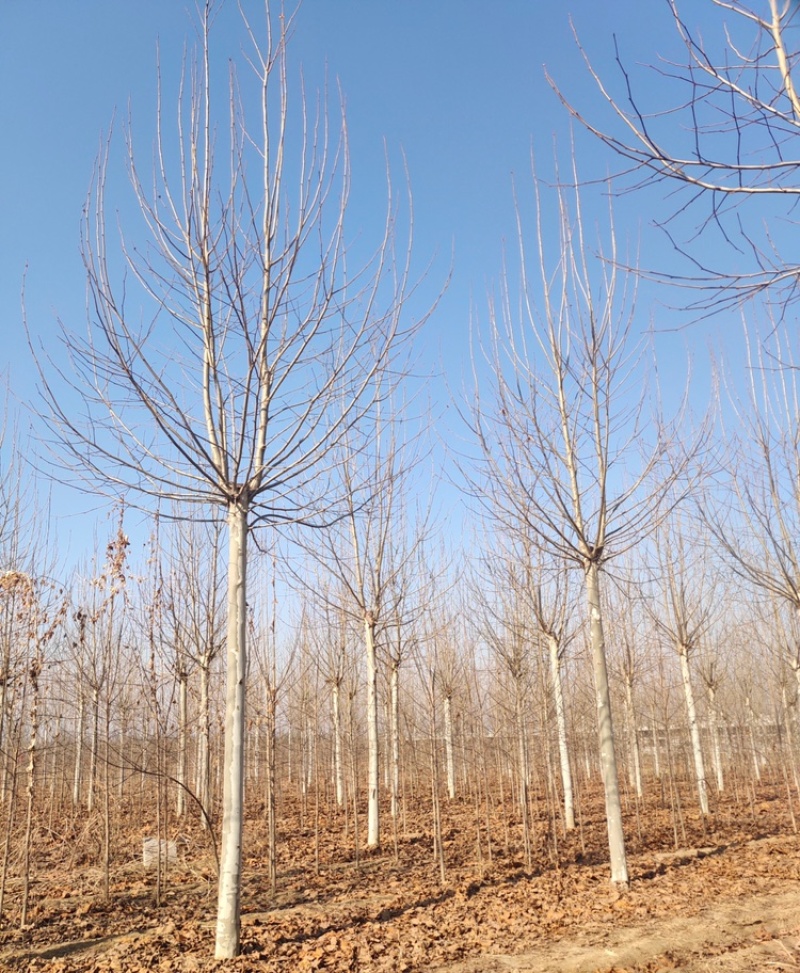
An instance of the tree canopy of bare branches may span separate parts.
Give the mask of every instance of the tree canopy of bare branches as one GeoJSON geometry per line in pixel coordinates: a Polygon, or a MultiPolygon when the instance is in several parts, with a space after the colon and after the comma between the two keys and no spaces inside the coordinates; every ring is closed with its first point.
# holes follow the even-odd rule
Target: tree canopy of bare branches
{"type": "Polygon", "coordinates": [[[519,299],[512,297],[507,278],[502,281],[500,301],[491,305],[487,357],[491,379],[489,400],[477,394],[470,421],[480,447],[482,480],[472,480],[491,514],[501,527],[528,539],[548,556],[581,568],[585,578],[597,698],[599,740],[605,790],[613,882],[623,884],[628,882],[603,632],[600,575],[603,565],[638,542],[655,525],[659,508],[676,482],[679,467],[668,461],[666,432],[657,420],[649,446],[642,426],[645,410],[640,397],[643,377],[632,280],[619,271],[613,228],[607,258],[592,259],[593,245],[587,237],[578,191],[572,199],[567,189],[556,189],[558,243],[550,245],[538,181],[534,178],[535,229],[533,259],[529,258],[521,213],[518,217],[521,277],[519,299]]]}

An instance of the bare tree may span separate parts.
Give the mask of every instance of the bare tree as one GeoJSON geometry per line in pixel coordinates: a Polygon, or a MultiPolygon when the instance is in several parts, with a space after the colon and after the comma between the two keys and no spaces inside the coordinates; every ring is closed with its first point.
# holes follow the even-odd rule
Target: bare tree
{"type": "Polygon", "coordinates": [[[264,596],[251,607],[250,618],[252,657],[255,665],[257,683],[261,692],[257,693],[256,710],[261,715],[264,731],[265,766],[263,791],[268,845],[268,870],[271,890],[274,895],[277,890],[278,868],[278,831],[277,824],[279,779],[278,772],[278,739],[281,716],[280,704],[286,700],[296,670],[296,640],[291,629],[289,636],[290,647],[284,646],[283,641],[286,636],[278,627],[279,615],[282,615],[278,592],[279,584],[282,580],[278,575],[283,563],[279,558],[278,547],[280,538],[276,537],[268,558],[263,556],[256,560],[257,576],[253,590],[262,592],[264,596]],[[258,697],[263,698],[263,710],[259,705],[258,697]]]}
{"type": "Polygon", "coordinates": [[[324,642],[320,657],[320,664],[325,682],[330,686],[331,696],[332,746],[332,770],[336,806],[343,809],[345,800],[343,751],[342,696],[349,665],[348,649],[348,616],[343,612],[334,610],[334,599],[327,593],[324,597],[325,604],[324,621],[321,636],[324,642]]]}
{"type": "Polygon", "coordinates": [[[765,345],[747,338],[748,380],[745,393],[733,403],[740,433],[729,442],[727,458],[722,461],[728,475],[721,491],[698,498],[699,511],[735,573],[749,585],[785,601],[800,618],[800,431],[797,418],[800,413],[800,377],[792,350],[792,338],[781,330],[773,329],[765,345]]]}
{"type": "Polygon", "coordinates": [[[487,354],[491,393],[488,403],[477,393],[471,421],[480,446],[485,480],[478,486],[494,517],[504,524],[523,525],[547,554],[580,568],[584,575],[596,692],[599,743],[606,804],[612,882],[625,885],[628,881],[603,626],[600,574],[609,560],[637,543],[654,524],[660,503],[676,479],[675,467],[666,463],[665,433],[657,419],[646,429],[647,414],[641,395],[643,376],[635,326],[635,303],[629,280],[620,273],[613,228],[608,253],[593,262],[591,254],[599,249],[586,237],[578,191],[571,200],[564,188],[554,193],[558,211],[558,244],[551,257],[538,180],[534,176],[536,286],[530,272],[522,214],[517,206],[522,290],[517,303],[505,276],[499,302],[490,305],[490,337],[487,354]]]}
{"type": "Polygon", "coordinates": [[[308,552],[335,578],[335,591],[345,597],[339,606],[363,632],[366,669],[367,770],[368,792],[367,847],[374,850],[380,846],[379,788],[380,772],[378,676],[380,660],[379,651],[388,640],[391,628],[400,625],[409,592],[411,568],[426,533],[423,525],[410,530],[406,520],[404,502],[409,484],[409,476],[416,462],[413,440],[410,445],[400,439],[401,409],[387,418],[377,409],[370,431],[365,422],[359,434],[349,434],[341,440],[338,469],[347,508],[344,517],[308,546],[308,552]]]}
{"type": "Polygon", "coordinates": [[[445,752],[446,783],[448,798],[454,801],[456,794],[456,768],[455,753],[453,701],[463,679],[463,664],[454,641],[454,634],[450,632],[441,636],[437,643],[437,668],[439,687],[443,704],[443,721],[445,752]]]}
{"type": "Polygon", "coordinates": [[[40,354],[43,394],[62,457],[94,488],[198,505],[216,505],[226,512],[229,535],[226,699],[222,837],[215,956],[226,959],[239,951],[246,683],[247,540],[253,525],[317,522],[336,505],[329,474],[333,448],[373,406],[380,389],[372,380],[402,335],[401,312],[410,288],[410,238],[396,244],[397,205],[390,191],[383,237],[363,263],[346,259],[345,224],[350,178],[345,124],[330,126],[324,104],[316,110],[301,98],[293,110],[285,51],[291,17],[275,30],[267,3],[260,23],[242,18],[249,71],[242,83],[233,65],[229,92],[218,97],[213,84],[211,30],[218,4],[208,0],[200,6],[200,49],[180,85],[177,133],[168,124],[160,91],[152,177],[143,177],[131,134],[126,139],[130,182],[142,216],[144,244],[136,232],[121,238],[115,253],[108,231],[109,148],[101,154],[82,229],[91,318],[85,338],[63,326],[64,367],[40,354]]]}
{"type": "MultiPolygon", "coordinates": [[[[120,690],[121,650],[130,622],[128,618],[126,588],[126,563],[129,541],[123,530],[123,512],[120,507],[116,527],[106,546],[103,560],[95,564],[92,576],[81,580],[72,596],[76,606],[73,617],[72,652],[78,683],[77,690],[79,698],[77,734],[82,735],[87,693],[89,698],[89,771],[86,798],[87,809],[91,812],[96,809],[100,768],[102,717],[105,710],[107,728],[115,698],[120,690]]],[[[81,794],[82,768],[80,764],[83,743],[79,736],[74,777],[74,797],[78,804],[81,794]]],[[[108,761],[108,740],[106,735],[106,765],[108,761]]]]}
{"type": "Polygon", "coordinates": [[[575,810],[573,784],[569,753],[565,702],[562,681],[562,672],[566,651],[574,637],[574,630],[570,629],[570,615],[573,607],[568,576],[562,561],[550,575],[530,557],[526,559],[529,575],[526,590],[531,601],[531,611],[546,646],[549,663],[549,679],[555,713],[556,729],[563,796],[565,830],[570,831],[575,828],[575,810]]]}
{"type": "Polygon", "coordinates": [[[446,866],[444,849],[439,776],[439,766],[437,702],[440,694],[447,698],[447,691],[438,689],[439,665],[438,643],[441,637],[441,615],[435,604],[422,614],[419,624],[419,635],[414,641],[414,659],[427,710],[429,733],[433,850],[434,863],[438,866],[440,886],[446,888],[446,866]]]}
{"type": "Polygon", "coordinates": [[[387,635],[386,650],[389,673],[389,721],[390,743],[389,750],[391,803],[390,808],[395,844],[397,848],[398,820],[400,806],[401,784],[401,748],[400,701],[401,669],[409,653],[410,644],[404,621],[398,614],[388,628],[387,635]]]}
{"type": "Polygon", "coordinates": [[[719,610],[714,578],[718,573],[713,562],[714,547],[697,527],[676,511],[660,528],[655,540],[658,565],[654,582],[656,594],[650,602],[651,616],[657,627],[674,648],[679,658],[700,809],[703,816],[709,813],[708,792],[703,751],[701,743],[699,720],[691,674],[691,667],[699,653],[719,610]]]}
{"type": "Polygon", "coordinates": [[[222,525],[218,522],[200,523],[185,521],[179,524],[170,557],[169,570],[164,580],[164,613],[173,655],[173,664],[178,686],[179,735],[176,814],[180,818],[184,812],[185,794],[188,787],[189,729],[189,680],[196,670],[199,676],[194,795],[202,810],[200,818],[205,829],[210,809],[210,716],[209,689],[211,669],[224,644],[224,607],[221,586],[221,561],[222,525]]]}
{"type": "Polygon", "coordinates": [[[607,592],[608,610],[615,620],[611,640],[616,658],[610,662],[611,673],[622,680],[624,691],[625,720],[627,732],[629,782],[640,800],[644,793],[638,711],[636,692],[648,670],[654,663],[652,647],[651,625],[643,619],[645,599],[642,582],[647,570],[643,562],[624,565],[619,577],[614,578],[614,583],[607,592]]]}
{"type": "Polygon", "coordinates": [[[531,767],[528,721],[537,655],[535,644],[536,622],[532,619],[526,583],[528,579],[527,569],[506,557],[501,560],[487,560],[486,574],[491,576],[492,582],[475,585],[481,592],[473,600],[482,605],[482,636],[497,661],[501,682],[510,679],[511,688],[501,695],[502,703],[510,702],[513,737],[508,747],[516,765],[517,789],[524,855],[527,867],[531,867],[532,851],[530,800],[531,767]]]}

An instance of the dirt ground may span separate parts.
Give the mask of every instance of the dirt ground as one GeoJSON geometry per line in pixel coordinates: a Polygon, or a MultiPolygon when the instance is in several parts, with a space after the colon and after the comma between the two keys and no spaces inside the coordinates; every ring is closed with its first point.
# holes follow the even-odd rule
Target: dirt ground
{"type": "Polygon", "coordinates": [[[96,822],[80,816],[36,833],[28,925],[19,928],[20,879],[9,877],[0,940],[0,970],[81,973],[232,970],[243,971],[430,971],[434,973],[577,973],[678,970],[694,973],[761,973],[800,969],[800,839],[794,832],[786,792],[766,790],[719,806],[705,823],[685,809],[679,814],[657,800],[626,812],[631,888],[622,892],[610,886],[600,800],[586,801],[580,831],[566,837],[546,825],[546,809],[535,826],[535,849],[529,865],[521,852],[519,825],[508,808],[493,807],[488,821],[467,799],[444,806],[444,884],[433,855],[429,807],[423,799],[409,807],[394,844],[388,815],[383,818],[388,841],[381,853],[355,855],[352,822],[335,813],[287,799],[281,821],[277,892],[269,892],[264,828],[257,808],[248,824],[241,957],[223,964],[212,961],[216,884],[213,857],[201,832],[193,833],[179,860],[170,867],[157,903],[154,871],[142,868],[140,848],[146,830],[133,824],[118,828],[108,901],[102,894],[102,871],[92,857],[96,822]]]}
{"type": "Polygon", "coordinates": [[[645,923],[612,927],[601,933],[580,935],[542,944],[533,950],[515,955],[486,955],[441,968],[439,973],[501,973],[505,971],[528,971],[532,973],[595,973],[599,971],[639,971],[682,970],[688,973],[742,973],[800,969],[800,890],[793,889],[783,894],[747,896],[738,899],[717,901],[690,918],[679,917],[661,918],[645,923]]]}

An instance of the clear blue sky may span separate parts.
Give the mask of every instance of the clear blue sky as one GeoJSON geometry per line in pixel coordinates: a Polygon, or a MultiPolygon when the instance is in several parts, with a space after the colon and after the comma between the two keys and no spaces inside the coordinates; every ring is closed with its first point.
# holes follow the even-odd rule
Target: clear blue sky
{"type": "MultiPolygon", "coordinates": [[[[425,354],[433,361],[440,353],[454,387],[468,367],[470,303],[483,311],[486,289],[499,274],[504,243],[513,253],[514,231],[511,174],[523,182],[529,173],[531,144],[547,171],[554,134],[565,149],[569,130],[566,114],[544,78],[544,64],[569,94],[591,113],[599,104],[572,37],[569,16],[601,72],[613,77],[614,33],[628,62],[650,62],[675,46],[667,5],[663,0],[574,0],[568,4],[513,0],[306,0],[297,16],[290,57],[293,72],[302,69],[308,90],[339,82],[346,100],[354,189],[351,224],[371,240],[379,231],[384,199],[384,139],[397,176],[401,149],[407,158],[415,206],[417,267],[435,257],[430,281],[443,280],[453,259],[453,282],[427,330],[425,354]]],[[[25,273],[28,319],[33,334],[52,347],[57,317],[77,329],[85,327],[85,280],[79,252],[80,216],[101,138],[115,116],[118,136],[130,108],[136,141],[145,164],[149,159],[153,136],[156,48],[158,43],[167,86],[178,76],[183,49],[195,30],[190,5],[178,0],[4,0],[0,5],[0,191],[2,198],[0,225],[0,372],[8,372],[14,393],[30,400],[35,382],[21,321],[20,292],[25,273]]],[[[640,197],[623,198],[617,213],[618,236],[642,243],[642,261],[651,265],[668,258],[662,241],[648,230],[648,215],[640,197]]],[[[696,343],[698,358],[705,358],[706,328],[662,343],[661,377],[683,383],[686,347],[696,343]]],[[[221,70],[241,43],[235,4],[228,0],[216,27],[221,70]]],[[[576,137],[582,175],[600,177],[616,162],[582,132],[576,137]]],[[[666,327],[680,320],[658,307],[650,290],[643,292],[642,316],[666,327]]],[[[256,0],[243,0],[246,10],[259,10],[256,0]]],[[[127,204],[120,198],[122,223],[127,204]]]]}

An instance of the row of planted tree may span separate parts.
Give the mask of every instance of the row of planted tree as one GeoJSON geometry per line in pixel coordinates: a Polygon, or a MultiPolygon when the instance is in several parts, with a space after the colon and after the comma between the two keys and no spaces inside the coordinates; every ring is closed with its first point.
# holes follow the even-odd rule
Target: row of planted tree
{"type": "MultiPolygon", "coordinates": [[[[597,786],[601,773],[590,625],[583,621],[574,572],[553,569],[498,542],[493,550],[458,572],[420,543],[414,548],[413,576],[426,584],[402,585],[395,571],[386,594],[393,611],[367,625],[348,601],[348,587],[317,570],[320,562],[295,549],[297,566],[289,576],[276,567],[291,558],[257,556],[248,619],[250,654],[244,789],[252,815],[268,832],[270,884],[279,883],[277,834],[284,796],[297,795],[309,823],[322,801],[341,815],[343,857],[357,857],[366,849],[398,847],[408,800],[430,800],[434,849],[444,882],[446,867],[441,832],[441,803],[467,799],[475,804],[477,850],[492,842],[490,808],[502,807],[519,829],[519,853],[530,868],[533,846],[581,826],[582,796],[597,786]]],[[[156,523],[141,565],[132,558],[120,512],[118,525],[94,569],[64,585],[37,573],[33,554],[0,575],[2,666],[0,706],[0,794],[5,834],[0,891],[0,913],[27,922],[29,888],[38,866],[37,848],[89,821],[97,838],[81,861],[102,871],[102,893],[108,896],[113,869],[142,852],[130,843],[132,821],[141,835],[167,840],[198,829],[215,858],[223,789],[225,603],[220,524],[156,523]]],[[[796,619],[776,598],[754,598],[709,548],[676,545],[677,520],[668,569],[658,574],[646,558],[659,550],[650,545],[636,564],[620,564],[602,601],[622,802],[629,812],[653,801],[671,806],[676,845],[680,840],[688,784],[703,818],[727,800],[746,801],[762,778],[782,788],[791,825],[800,788],[798,776],[798,650],[796,619]]]]}

